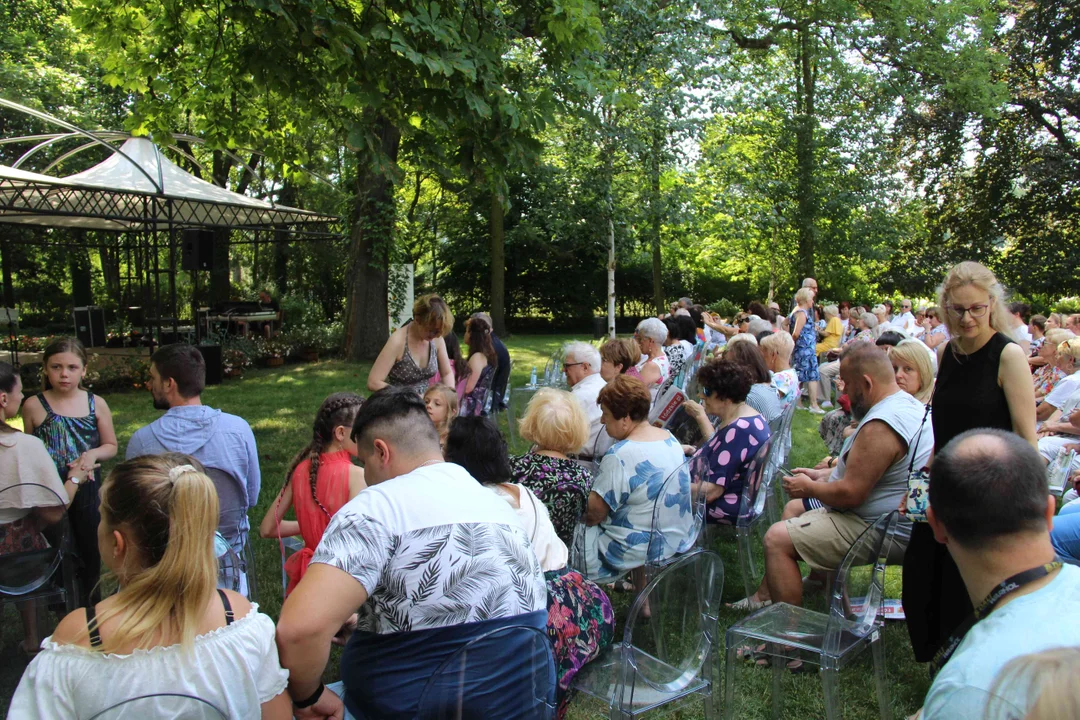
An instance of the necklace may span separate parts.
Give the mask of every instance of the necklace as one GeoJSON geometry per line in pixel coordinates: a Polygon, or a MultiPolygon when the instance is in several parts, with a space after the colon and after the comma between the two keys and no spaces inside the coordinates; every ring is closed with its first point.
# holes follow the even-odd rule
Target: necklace
{"type": "Polygon", "coordinates": [[[417,466],[414,470],[418,469],[435,464],[446,462],[442,459],[431,459],[417,466]]]}

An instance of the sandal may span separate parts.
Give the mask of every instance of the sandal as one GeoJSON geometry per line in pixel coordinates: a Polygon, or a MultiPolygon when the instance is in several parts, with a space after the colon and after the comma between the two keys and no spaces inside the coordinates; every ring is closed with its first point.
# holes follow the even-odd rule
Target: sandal
{"type": "Polygon", "coordinates": [[[727,604],[728,609],[755,611],[759,610],[772,604],[772,600],[759,600],[751,596],[742,599],[734,603],[727,604]]]}

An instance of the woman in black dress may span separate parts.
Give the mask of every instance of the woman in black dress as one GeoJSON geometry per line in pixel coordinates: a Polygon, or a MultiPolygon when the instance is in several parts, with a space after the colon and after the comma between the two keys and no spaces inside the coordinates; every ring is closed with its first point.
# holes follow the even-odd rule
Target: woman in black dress
{"type": "MultiPolygon", "coordinates": [[[[938,376],[932,401],[932,419],[936,451],[957,435],[972,428],[988,427],[1013,431],[1036,446],[1034,390],[1025,354],[1006,334],[1008,310],[1003,303],[1003,290],[992,273],[978,262],[962,262],[950,270],[940,290],[940,303],[952,340],[941,350],[938,376]]],[[[961,577],[945,546],[937,543],[928,524],[916,522],[904,560],[903,604],[916,661],[927,662],[973,609],[961,577]]]]}

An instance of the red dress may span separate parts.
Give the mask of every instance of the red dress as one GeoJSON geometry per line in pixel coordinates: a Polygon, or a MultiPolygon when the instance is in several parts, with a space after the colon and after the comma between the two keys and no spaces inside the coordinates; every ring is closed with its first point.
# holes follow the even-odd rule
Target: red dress
{"type": "Polygon", "coordinates": [[[297,466],[291,478],[293,489],[293,505],[305,547],[286,559],[285,571],[289,579],[286,596],[293,590],[303,576],[333,514],[349,501],[349,476],[352,460],[347,449],[336,452],[321,454],[316,481],[316,492],[318,504],[312,494],[309,475],[310,469],[310,459],[306,459],[297,466]]]}

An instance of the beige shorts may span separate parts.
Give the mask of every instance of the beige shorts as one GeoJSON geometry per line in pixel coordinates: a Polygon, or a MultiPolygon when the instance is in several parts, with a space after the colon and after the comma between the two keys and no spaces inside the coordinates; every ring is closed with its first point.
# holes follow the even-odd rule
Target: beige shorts
{"type": "Polygon", "coordinates": [[[809,510],[799,517],[788,519],[785,523],[790,538],[801,559],[815,569],[829,571],[838,569],[843,559],[853,544],[870,524],[853,512],[824,508],[809,510]]]}

